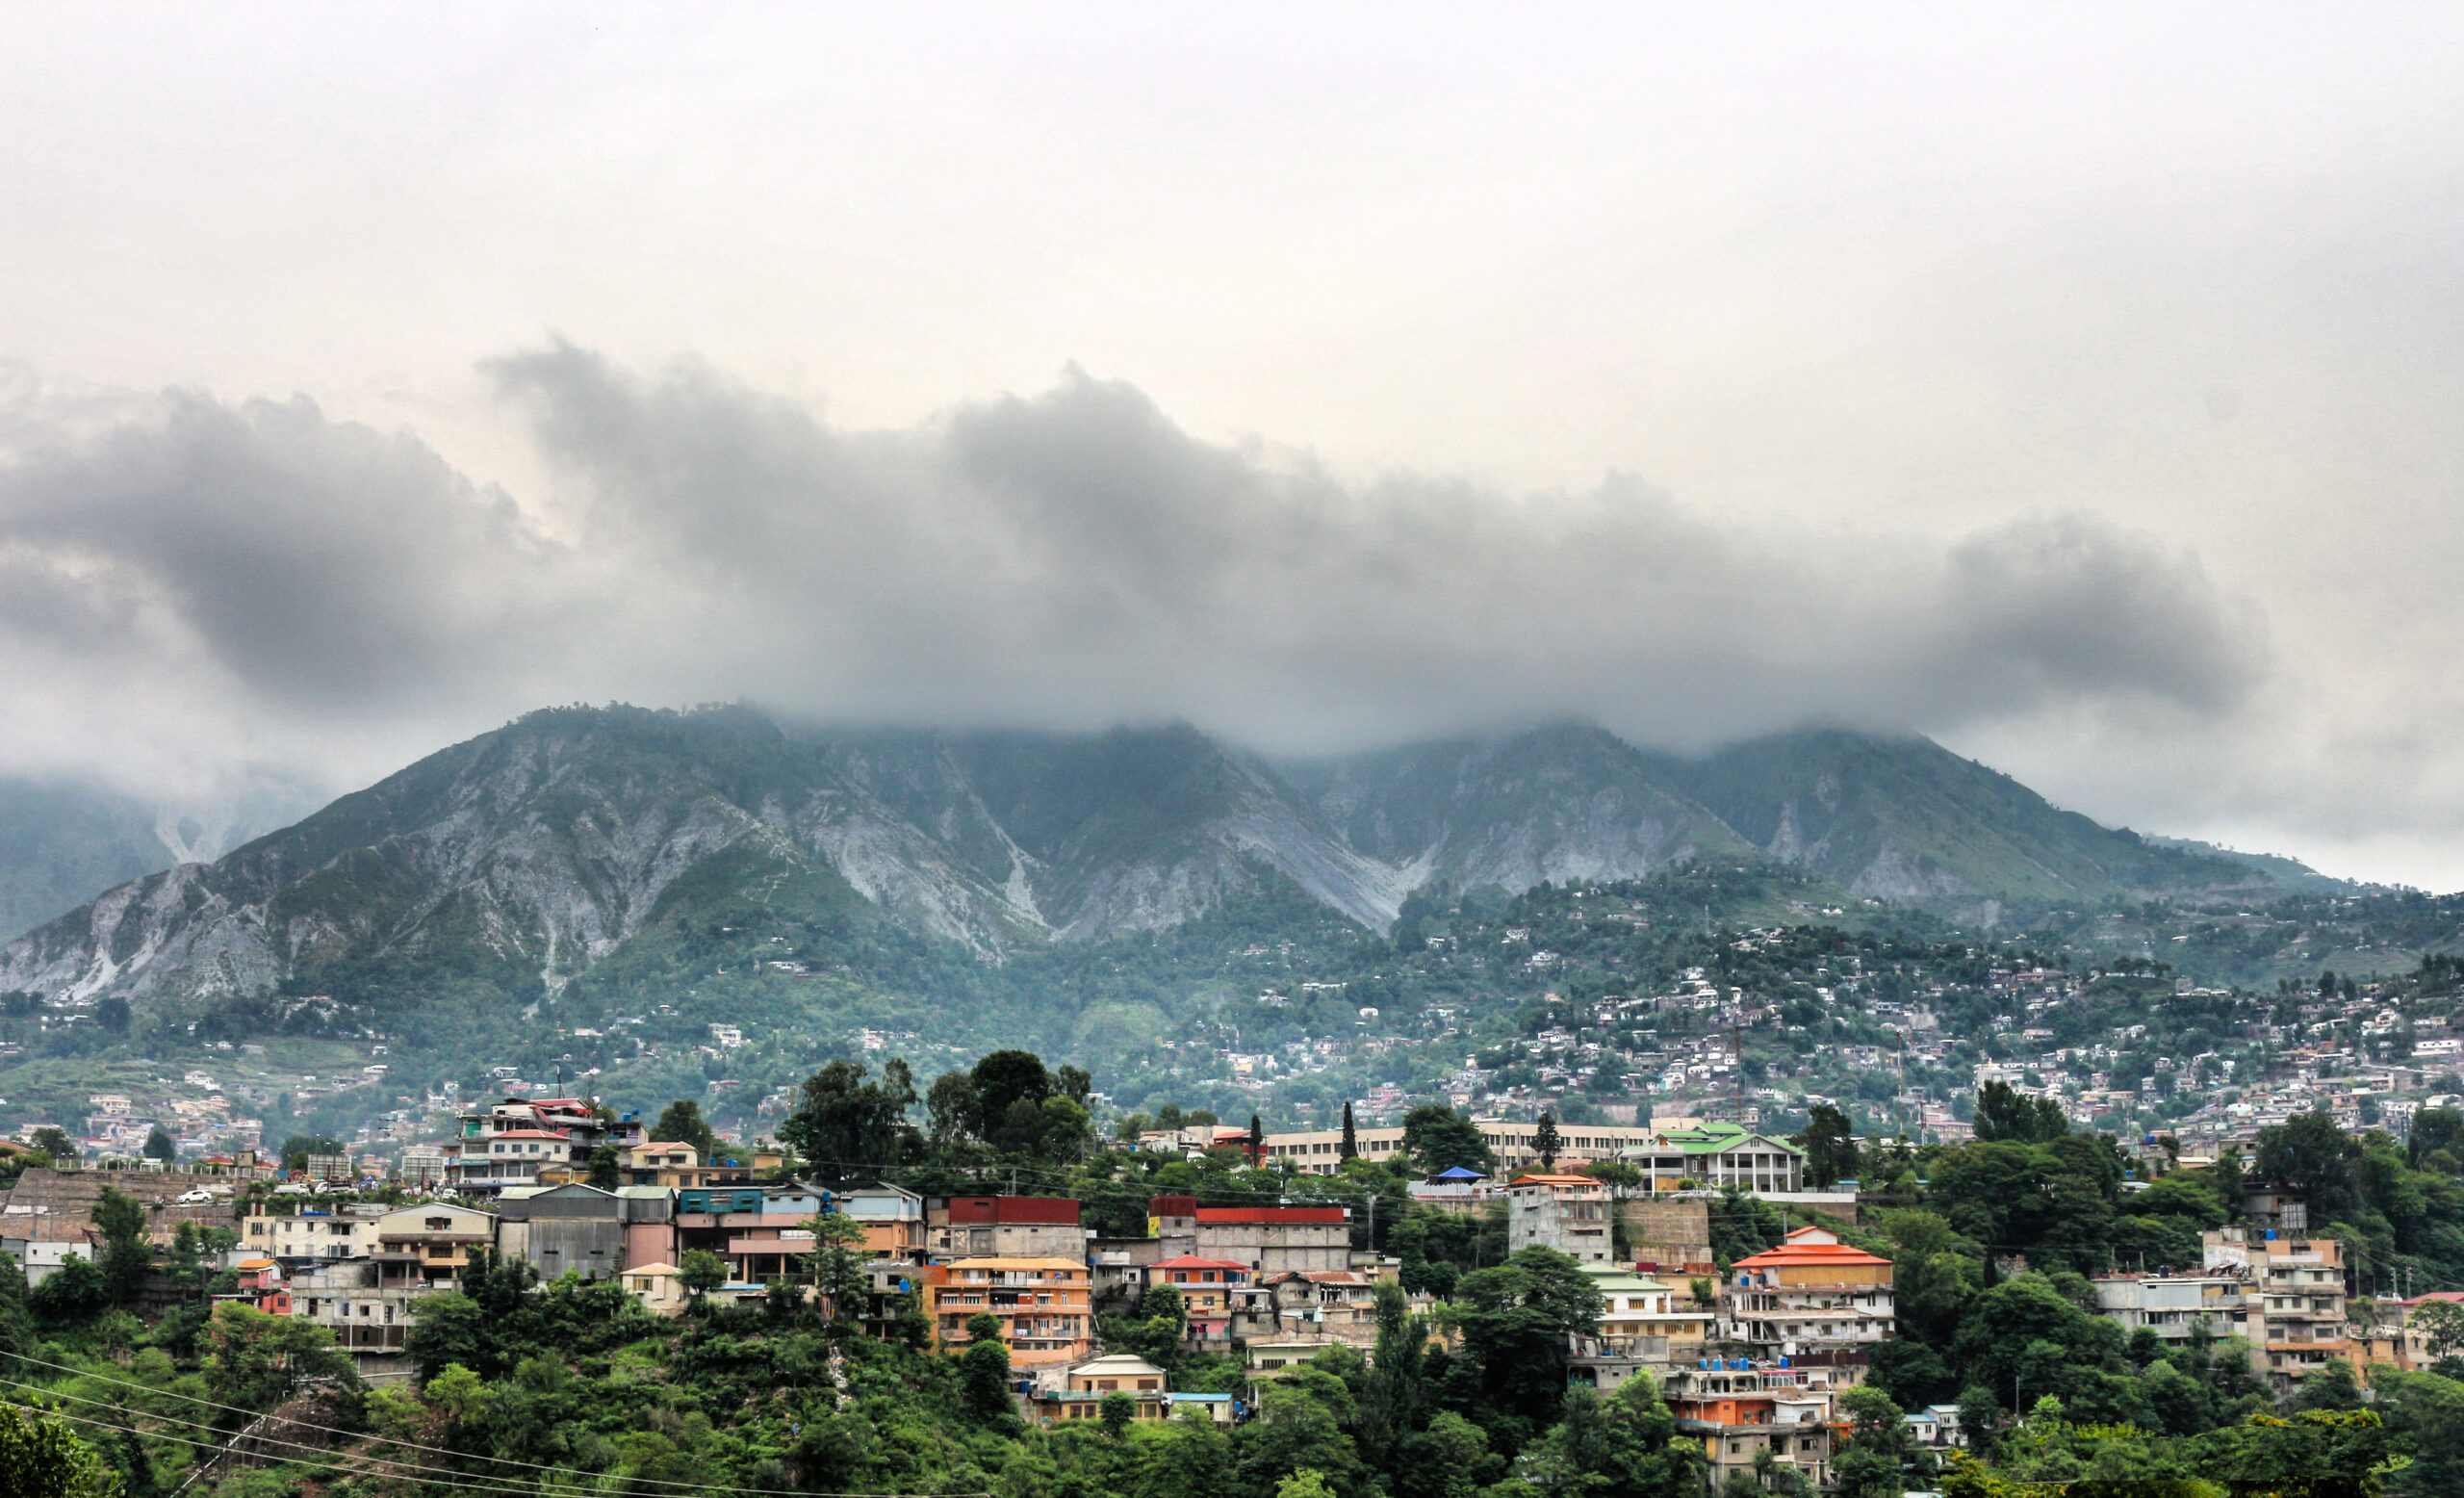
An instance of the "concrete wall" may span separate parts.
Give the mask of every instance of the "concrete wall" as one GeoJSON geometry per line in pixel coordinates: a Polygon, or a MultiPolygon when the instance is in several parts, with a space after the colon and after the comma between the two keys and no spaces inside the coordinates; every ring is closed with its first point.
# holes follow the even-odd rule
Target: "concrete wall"
{"type": "Polygon", "coordinates": [[[1630,1199],[1618,1203],[1625,1226],[1630,1253],[1635,1258],[1666,1265],[1707,1261],[1711,1258],[1707,1200],[1679,1200],[1630,1199]]]}

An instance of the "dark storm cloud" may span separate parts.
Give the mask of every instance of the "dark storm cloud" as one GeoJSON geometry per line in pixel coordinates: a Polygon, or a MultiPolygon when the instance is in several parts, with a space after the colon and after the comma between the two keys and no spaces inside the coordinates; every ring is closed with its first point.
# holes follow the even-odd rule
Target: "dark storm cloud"
{"type": "Polygon", "coordinates": [[[2264,666],[2256,625],[2210,587],[2194,562],[2081,513],[2028,519],[1979,534],[1936,539],[1733,528],[1629,478],[1572,494],[1513,496],[1410,475],[1344,482],[1305,457],[1194,439],[1133,387],[1070,374],[1044,395],[968,406],[911,432],[841,432],[802,406],[690,366],[645,377],[561,345],[490,367],[576,496],[572,510],[532,513],[459,474],[417,439],[328,420],[307,401],[234,405],[178,393],[74,433],[47,434],[21,411],[0,479],[0,630],[17,664],[82,651],[116,656],[167,730],[199,715],[260,712],[305,723],[494,715],[545,701],[615,697],[672,702],[741,696],[832,716],[1071,727],[1175,713],[1279,748],[1355,744],[1573,711],[1660,743],[1697,744],[1816,718],[1937,730],[2064,708],[2125,705],[2213,717],[2242,702],[2264,666]]]}

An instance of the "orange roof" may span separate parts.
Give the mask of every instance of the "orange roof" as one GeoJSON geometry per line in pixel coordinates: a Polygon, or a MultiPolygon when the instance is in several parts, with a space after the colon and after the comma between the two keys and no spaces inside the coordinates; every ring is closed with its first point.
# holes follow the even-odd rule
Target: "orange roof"
{"type": "Polygon", "coordinates": [[[1786,1244],[1735,1261],[1733,1268],[1827,1267],[1890,1265],[1892,1261],[1844,1244],[1786,1244]]]}

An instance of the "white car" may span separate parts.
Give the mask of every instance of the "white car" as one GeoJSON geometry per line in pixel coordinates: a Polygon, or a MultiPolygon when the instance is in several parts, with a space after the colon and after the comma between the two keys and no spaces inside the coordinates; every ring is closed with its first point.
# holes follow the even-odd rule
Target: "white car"
{"type": "Polygon", "coordinates": [[[274,1187],[271,1194],[276,1196],[296,1197],[314,1195],[315,1188],[310,1184],[299,1182],[289,1182],[274,1187]]]}
{"type": "Polygon", "coordinates": [[[196,1188],[179,1194],[175,1200],[180,1203],[187,1204],[209,1203],[214,1200],[213,1193],[203,1188],[196,1188]]]}

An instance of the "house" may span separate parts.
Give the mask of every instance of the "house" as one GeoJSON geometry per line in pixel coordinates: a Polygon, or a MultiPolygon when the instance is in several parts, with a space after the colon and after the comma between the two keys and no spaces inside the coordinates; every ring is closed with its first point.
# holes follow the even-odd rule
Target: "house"
{"type": "Polygon", "coordinates": [[[1378,1330],[1375,1317],[1374,1282],[1349,1270],[1287,1271],[1259,1278],[1265,1308],[1274,1318],[1271,1331],[1257,1328],[1254,1313],[1235,1323],[1235,1334],[1272,1341],[1342,1342],[1365,1347],[1374,1342],[1378,1330]]]}
{"type": "Polygon", "coordinates": [[[659,1262],[626,1268],[620,1277],[622,1286],[653,1313],[663,1315],[680,1315],[689,1300],[681,1282],[680,1270],[673,1264],[659,1262]]]}
{"type": "Polygon", "coordinates": [[[1569,1362],[1570,1380],[1590,1382],[1605,1394],[1641,1371],[1667,1369],[1699,1361],[1713,1316],[1671,1285],[1652,1276],[1617,1265],[1585,1265],[1585,1271],[1602,1296],[1602,1310],[1592,1336],[1578,1339],[1569,1362]]]}
{"type": "Polygon", "coordinates": [[[449,1287],[458,1281],[469,1265],[471,1249],[493,1245],[496,1222],[488,1213],[434,1201],[398,1209],[377,1218],[373,1226],[373,1254],[384,1279],[407,1283],[415,1280],[430,1286],[449,1287]]]}
{"type": "Polygon", "coordinates": [[[864,1251],[871,1255],[919,1259],[927,1249],[924,1198],[911,1190],[887,1183],[875,1182],[841,1186],[824,1196],[828,1209],[860,1225],[865,1232],[864,1251]]]}
{"type": "Polygon", "coordinates": [[[234,1268],[238,1281],[235,1292],[216,1294],[210,1298],[214,1304],[240,1304],[270,1315],[290,1315],[293,1310],[292,1297],[279,1265],[271,1258],[254,1257],[241,1260],[234,1268]]]}
{"type": "Polygon", "coordinates": [[[1798,1367],[1753,1359],[1711,1359],[1696,1367],[1674,1370],[1663,1392],[1681,1432],[1701,1441],[1711,1464],[1708,1485],[1724,1485],[1732,1472],[1757,1475],[1756,1460],[1767,1450],[1773,1462],[1793,1467],[1814,1489],[1828,1488],[1835,1394],[1846,1382],[1834,1382],[1837,1369],[1798,1367]]]}
{"type": "Polygon", "coordinates": [[[1059,1258],[973,1257],[922,1267],[925,1306],[943,1347],[963,1347],[969,1339],[965,1325],[974,1314],[988,1313],[1000,1319],[1014,1366],[1029,1367],[1064,1364],[1085,1357],[1091,1350],[1092,1330],[1089,1272],[1085,1263],[1059,1258]]]}
{"type": "Polygon", "coordinates": [[[1536,1245],[1565,1253],[1584,1264],[1608,1264],[1612,1258],[1609,1189],[1600,1180],[1580,1175],[1528,1174],[1514,1178],[1507,1186],[1509,1253],[1536,1245]]]}
{"type": "Polygon", "coordinates": [[[1894,1335],[1893,1269],[1891,1261],[1846,1245],[1829,1228],[1810,1227],[1792,1230],[1779,1247],[1735,1261],[1722,1293],[1729,1336],[1752,1346],[1758,1356],[1773,1357],[1861,1350],[1894,1335]]]}
{"type": "Polygon", "coordinates": [[[242,1248],[251,1253],[271,1256],[291,1263],[363,1259],[376,1253],[378,1245],[377,1223],[387,1209],[379,1205],[352,1203],[336,1208],[301,1208],[294,1212],[274,1212],[260,1201],[242,1225],[242,1248]]]}
{"type": "Polygon", "coordinates": [[[1187,1335],[1201,1341],[1225,1337],[1234,1307],[1234,1288],[1248,1284],[1251,1273],[1246,1263],[1182,1255],[1157,1261],[1144,1269],[1145,1287],[1168,1286],[1181,1295],[1187,1335]]]}
{"type": "Polygon", "coordinates": [[[1654,1128],[1642,1142],[1620,1151],[1619,1156],[1642,1169],[1655,1192],[1676,1190],[1686,1180],[1715,1191],[1732,1186],[1751,1193],[1797,1193],[1803,1190],[1804,1152],[1784,1139],[1748,1130],[1736,1123],[1711,1122],[1689,1127],[1654,1128]]]}
{"type": "Polygon", "coordinates": [[[1918,1445],[1938,1450],[1964,1447],[1966,1443],[1966,1433],[1962,1422],[1959,1407],[1954,1404],[1933,1404],[1903,1417],[1912,1436],[1918,1445]]]}
{"type": "Polygon", "coordinates": [[[2241,1331],[2249,1349],[2252,1369],[2279,1384],[2297,1384],[2307,1374],[2333,1359],[2351,1359],[2354,1351],[2348,1322],[2342,1244],[2334,1239],[2280,1230],[2229,1227],[2202,1234],[2204,1272],[2243,1272],[2247,1281],[2241,1331]]]}
{"type": "Polygon", "coordinates": [[[463,1193],[495,1194],[509,1185],[535,1185],[547,1170],[559,1174],[586,1168],[591,1154],[614,1128],[586,1098],[527,1098],[508,1097],[486,1108],[459,1115],[460,1126],[446,1166],[446,1184],[463,1193]]]}
{"type": "Polygon", "coordinates": [[[1130,1394],[1137,1400],[1137,1420],[1168,1419],[1170,1412],[1164,1370],[1133,1355],[1109,1355],[1068,1367],[1060,1389],[1030,1400],[1030,1414],[1043,1424],[1059,1420],[1098,1418],[1104,1395],[1116,1392],[1130,1394]]]}

